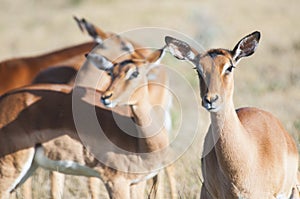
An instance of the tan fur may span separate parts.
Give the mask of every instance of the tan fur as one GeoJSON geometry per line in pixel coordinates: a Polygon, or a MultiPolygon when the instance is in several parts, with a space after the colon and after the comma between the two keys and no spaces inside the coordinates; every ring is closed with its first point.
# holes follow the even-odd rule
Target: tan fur
{"type": "Polygon", "coordinates": [[[206,61],[204,54],[201,64],[203,67],[204,72],[216,67],[221,69],[207,72],[213,80],[209,82],[205,79],[208,89],[208,94],[215,95],[213,94],[218,93],[220,97],[219,103],[223,105],[223,109],[215,113],[211,113],[212,124],[208,134],[212,134],[213,142],[216,143],[213,149],[208,155],[203,157],[203,171],[205,180],[204,184],[211,194],[215,194],[215,198],[236,198],[240,197],[249,198],[273,198],[283,194],[287,197],[291,194],[292,187],[295,186],[295,178],[298,166],[298,152],[294,141],[291,137],[285,130],[277,119],[269,113],[255,108],[245,108],[235,111],[232,100],[233,90],[233,77],[229,75],[222,76],[220,72],[231,57],[228,52],[225,55],[216,57],[212,60],[206,61]],[[213,67],[211,63],[215,64],[213,67]],[[216,189],[211,187],[217,187],[216,189]]]}
{"type": "Polygon", "coordinates": [[[201,54],[197,53],[189,47],[186,43],[170,37],[166,37],[166,42],[175,56],[179,58],[189,60],[195,65],[199,74],[202,103],[205,108],[210,111],[211,124],[205,139],[203,156],[202,161],[202,171],[204,179],[200,199],[220,198],[229,199],[237,198],[266,199],[273,199],[278,197],[291,198],[299,198],[294,194],[297,181],[298,157],[298,153],[295,142],[283,127],[279,120],[270,113],[256,108],[243,108],[236,110],[233,103],[233,98],[234,84],[232,66],[237,64],[238,59],[251,55],[255,50],[260,37],[260,33],[254,32],[241,40],[232,51],[221,49],[213,49],[201,54]],[[190,52],[195,52],[195,56],[188,56],[190,52]]]}
{"type": "MultiPolygon", "coordinates": [[[[72,57],[72,59],[64,60],[66,61],[61,60],[60,62],[51,62],[54,60],[56,61],[60,59],[59,56],[55,58],[55,56],[56,52],[48,54],[50,55],[45,55],[36,57],[28,58],[22,58],[14,60],[9,61],[9,63],[14,63],[12,64],[18,63],[20,59],[21,61],[22,59],[21,64],[17,64],[19,69],[22,66],[24,69],[29,64],[34,67],[35,63],[37,63],[36,67],[41,65],[40,59],[45,61],[43,65],[44,65],[49,61],[48,63],[52,64],[56,64],[56,63],[68,65],[77,64],[75,67],[76,69],[81,65],[82,61],[81,54],[78,56],[72,57]],[[23,60],[25,60],[25,65],[21,65],[23,64],[23,60]]],[[[35,101],[41,100],[39,99],[41,98],[36,98],[32,96],[33,95],[26,93],[28,94],[22,93],[25,95],[22,95],[16,98],[27,98],[25,105],[29,105],[35,101]]],[[[135,58],[143,58],[146,54],[150,52],[149,50],[145,50],[141,49],[142,50],[138,50],[131,55],[135,58]]],[[[69,76],[65,77],[65,73],[63,73],[60,79],[64,80],[65,82],[64,83],[70,83],[72,86],[72,79],[68,82],[69,76]]],[[[21,81],[16,85],[11,85],[12,87],[16,87],[21,85],[23,84],[27,84],[27,80],[25,81],[21,81]]],[[[36,83],[48,83],[46,82],[50,80],[40,79],[36,80],[35,78],[36,83]]],[[[59,72],[61,72],[60,69],[56,70],[56,69],[50,69],[50,71],[54,71],[56,75],[60,75],[59,72]]],[[[48,136],[46,134],[49,132],[48,129],[45,133],[44,131],[42,137],[44,138],[48,136]]],[[[56,186],[52,181],[52,186],[54,190],[57,188],[57,184],[56,186]]],[[[122,42],[121,38],[117,36],[115,41],[119,41],[122,42]]],[[[26,89],[32,90],[36,89],[35,88],[35,87],[29,87],[26,89]]],[[[49,72],[49,71],[46,71],[44,78],[49,72]]],[[[56,136],[57,135],[51,135],[50,139],[54,138],[51,136],[56,136]]],[[[62,86],[62,90],[66,89],[66,88],[62,86]]],[[[33,78],[30,75],[28,79],[29,79],[33,78]]],[[[97,87],[99,88],[103,87],[101,85],[97,87]]],[[[121,52],[116,50],[113,52],[121,52]]],[[[71,153],[67,155],[71,157],[71,153]]],[[[36,141],[40,143],[40,140],[36,141]]],[[[4,149],[2,153],[5,153],[4,149]]],[[[51,87],[55,86],[54,84],[53,86],[49,86],[51,87]]],[[[62,72],[65,72],[63,69],[62,72]]],[[[137,46],[136,44],[133,46],[137,46]]],[[[155,89],[153,89],[154,93],[155,89]]],[[[19,148],[19,145],[18,147],[15,148],[19,148]]],[[[101,81],[104,82],[106,81],[101,81]]]]}
{"type": "Polygon", "coordinates": [[[84,63],[85,59],[84,54],[88,53],[96,44],[93,42],[89,42],[74,46],[73,46],[60,50],[55,51],[45,54],[37,56],[31,57],[26,57],[10,59],[1,62],[0,65],[0,95],[12,89],[26,85],[30,84],[36,75],[42,70],[52,66],[56,66],[67,65],[73,67],[77,69],[84,63]]]}
{"type": "MultiPolygon", "coordinates": [[[[145,142],[144,145],[140,145],[140,151],[150,153],[162,149],[168,145],[168,140],[167,131],[163,123],[165,116],[161,111],[156,110],[154,106],[158,106],[166,110],[170,99],[170,95],[167,90],[168,86],[168,78],[165,71],[163,70],[163,66],[157,66],[154,68],[149,68],[149,64],[156,61],[160,57],[162,52],[156,51],[147,59],[150,63],[139,62],[139,61],[131,63],[121,67],[115,66],[113,71],[114,79],[110,86],[104,94],[103,98],[106,103],[108,101],[116,106],[129,105],[133,114],[135,122],[140,126],[139,130],[140,136],[144,137],[145,142]],[[127,75],[133,74],[130,72],[138,70],[138,76],[129,80],[127,75]],[[156,79],[148,81],[147,74],[155,75],[156,79]],[[161,129],[156,129],[157,124],[161,129]]],[[[167,172],[170,182],[172,197],[176,198],[175,182],[172,177],[173,173],[170,166],[167,170],[167,172]]],[[[160,157],[156,157],[159,161],[157,162],[161,162],[160,157]]]]}
{"type": "MultiPolygon", "coordinates": [[[[11,107],[15,107],[15,111],[12,112],[9,110],[1,112],[0,119],[1,126],[0,135],[6,137],[6,140],[1,139],[4,143],[0,144],[2,147],[0,157],[12,157],[17,160],[19,157],[14,155],[15,151],[23,150],[27,151],[29,147],[33,147],[39,143],[43,143],[44,152],[47,157],[54,160],[71,160],[91,167],[98,171],[108,190],[110,190],[111,197],[126,196],[129,186],[126,189],[126,184],[130,185],[130,181],[137,178],[142,178],[144,175],[130,174],[117,171],[98,163],[94,157],[89,154],[80,143],[76,133],[72,118],[72,114],[70,105],[72,92],[71,87],[51,84],[52,85],[36,85],[14,91],[3,96],[0,100],[0,105],[1,109],[11,107]],[[13,135],[24,135],[21,140],[13,135]],[[25,134],[21,129],[25,129],[30,134],[25,134]],[[9,119],[11,115],[8,113],[13,113],[13,119],[9,119]],[[78,150],[74,154],[74,149],[78,150]],[[47,118],[44,117],[46,112],[47,118]],[[8,104],[13,103],[13,106],[8,104]],[[33,124],[39,124],[38,126],[33,124]]],[[[140,151],[139,146],[145,146],[146,140],[139,140],[125,134],[117,128],[112,126],[111,121],[114,121],[105,107],[96,100],[96,114],[101,117],[101,124],[110,139],[121,148],[127,151],[140,151]],[[142,143],[137,145],[140,141],[142,143]]],[[[77,88],[76,92],[86,107],[93,106],[95,97],[100,100],[101,93],[94,93],[94,90],[83,88],[77,88]]],[[[15,175],[10,175],[6,177],[2,178],[1,191],[3,197],[7,194],[8,188],[16,178],[20,171],[17,170],[15,175]]],[[[117,157],[109,155],[109,160],[117,161],[115,164],[123,164],[125,168],[129,167],[127,157],[121,154],[116,154],[117,157]]],[[[122,116],[130,119],[130,111],[123,108],[114,110],[122,116]]],[[[157,81],[153,81],[153,85],[164,83],[160,81],[165,79],[162,71],[158,70],[158,76],[157,81]]],[[[3,165],[0,165],[0,171],[3,171],[3,165]]],[[[134,160],[130,159],[129,163],[132,164],[134,160]]],[[[1,158],[0,160],[6,163],[5,159],[1,158]]],[[[138,198],[142,196],[143,192],[141,192],[138,198]]]]}
{"type": "MultiPolygon", "coordinates": [[[[28,84],[32,81],[35,83],[63,83],[73,85],[76,72],[82,65],[85,60],[84,54],[88,53],[97,44],[94,42],[90,42],[56,51],[42,55],[33,57],[17,58],[8,60],[1,63],[0,66],[1,74],[6,78],[1,78],[1,89],[4,89],[2,93],[14,88],[28,84]],[[67,65],[64,67],[48,68],[55,65],[67,65]],[[46,70],[36,76],[37,72],[45,68],[49,69],[46,70]]],[[[114,59],[124,54],[121,50],[121,43],[128,42],[120,37],[115,37],[106,42],[106,46],[109,49],[102,49],[96,50],[114,59]]],[[[87,65],[81,69],[81,74],[89,75],[92,74],[98,78],[101,77],[101,81],[96,85],[99,90],[107,88],[106,84],[110,82],[110,78],[104,73],[98,70],[92,70],[87,65]]],[[[61,194],[62,185],[63,177],[61,174],[54,173],[52,176],[54,180],[51,181],[52,192],[51,193],[53,198],[60,198],[61,194]]],[[[95,189],[91,189],[92,198],[97,198],[96,196],[98,191],[95,189]]],[[[101,34],[102,39],[109,39],[109,36],[115,36],[115,34],[105,34],[105,37],[101,34]]],[[[122,59],[130,59],[132,54],[126,52],[128,56],[123,56],[122,59]]],[[[143,58],[143,55],[135,53],[134,58],[143,58]]],[[[32,188],[28,188],[27,182],[23,190],[29,190],[32,188]]],[[[24,194],[28,199],[29,192],[24,194]]],[[[80,78],[78,78],[76,83],[80,83],[80,78]]],[[[96,187],[91,185],[90,185],[90,187],[96,187]]],[[[91,81],[94,78],[90,78],[91,81]]]]}
{"type": "MultiPolygon", "coordinates": [[[[96,43],[98,38],[99,39],[103,41],[101,42],[107,42],[107,40],[114,39],[112,40],[120,39],[121,37],[115,33],[111,32],[106,32],[97,26],[94,25],[87,21],[85,18],[79,19],[76,17],[74,17],[74,18],[78,25],[81,30],[81,31],[86,32],[90,35],[89,36],[93,38],[96,43]]],[[[132,56],[138,58],[145,58],[149,55],[151,54],[152,50],[145,48],[139,44],[131,40],[127,39],[125,41],[123,38],[121,42],[124,48],[126,45],[134,47],[132,48],[133,52],[131,52],[132,56]]]]}
{"type": "MultiPolygon", "coordinates": [[[[34,88],[29,88],[21,90],[3,96],[0,101],[0,107],[8,107],[10,102],[17,106],[26,102],[26,96],[35,96],[39,98],[38,103],[29,104],[24,110],[22,107],[22,113],[14,120],[8,123],[2,123],[0,133],[1,137],[5,135],[6,139],[2,139],[0,161],[1,184],[0,188],[1,197],[7,196],[10,187],[22,169],[22,162],[26,161],[26,154],[33,151],[36,143],[43,143],[45,155],[54,160],[67,159],[87,165],[97,170],[107,186],[114,190],[115,182],[118,182],[120,178],[124,179],[124,173],[112,169],[98,163],[95,158],[85,151],[76,134],[76,131],[72,119],[71,107],[68,105],[71,101],[71,93],[64,93],[60,90],[65,90],[68,86],[57,85],[56,90],[50,90],[52,85],[43,86],[41,85],[34,88]],[[62,146],[58,147],[60,142],[64,144],[65,150],[62,150],[62,146]],[[17,161],[21,168],[13,167],[17,161]],[[47,118],[45,118],[44,112],[47,112],[47,118]],[[21,140],[17,138],[23,135],[21,140]],[[75,147],[78,151],[74,153],[75,147]],[[18,137],[13,137],[15,133],[18,137]],[[27,129],[25,132],[21,129],[27,129]],[[33,125],[38,123],[39,126],[33,125]],[[75,142],[71,139],[78,140],[75,142]],[[77,147],[73,146],[76,143],[77,147]],[[30,117],[30,121],[25,121],[29,119],[30,117]],[[62,107],[59,109],[56,107],[62,107]]],[[[138,140],[129,136],[121,131],[115,126],[111,124],[113,120],[109,110],[105,109],[101,104],[97,104],[96,113],[102,118],[100,123],[109,125],[102,125],[107,136],[116,144],[121,148],[133,152],[138,150],[137,145],[138,140]]],[[[95,97],[93,91],[78,88],[77,94],[81,96],[84,106],[91,107],[95,97]]],[[[129,183],[131,179],[136,179],[140,175],[132,174],[125,174],[126,183],[129,183]]],[[[124,167],[129,166],[125,164],[126,156],[116,154],[119,162],[125,161],[124,167]]],[[[120,113],[125,114],[128,119],[123,116],[119,115],[126,120],[130,119],[129,115],[120,108],[120,113]]],[[[5,113],[1,112],[0,121],[4,117],[9,117],[9,112],[5,113]]],[[[100,99],[101,96],[99,92],[96,96],[100,99]]],[[[108,160],[114,157],[109,155],[108,160]]]]}
{"type": "MultiPolygon", "coordinates": [[[[88,42],[54,51],[36,56],[28,57],[23,57],[8,59],[0,62],[0,96],[9,90],[31,84],[37,74],[44,69],[51,67],[60,66],[68,66],[73,68],[77,70],[82,66],[86,59],[84,55],[90,52],[97,44],[96,42],[88,42]]],[[[104,40],[110,40],[108,42],[118,42],[118,46],[112,45],[111,47],[110,43],[106,43],[110,49],[120,47],[122,43],[127,43],[131,44],[130,40],[117,37],[115,33],[106,33],[99,28],[95,26],[98,35],[104,40]]],[[[141,48],[141,46],[134,43],[133,46],[137,50],[131,53],[133,57],[138,58],[143,58],[151,52],[151,50],[141,48]]],[[[122,55],[122,52],[118,49],[113,58],[115,59],[122,55]],[[116,54],[117,52],[121,52],[121,54],[116,54]]]]}

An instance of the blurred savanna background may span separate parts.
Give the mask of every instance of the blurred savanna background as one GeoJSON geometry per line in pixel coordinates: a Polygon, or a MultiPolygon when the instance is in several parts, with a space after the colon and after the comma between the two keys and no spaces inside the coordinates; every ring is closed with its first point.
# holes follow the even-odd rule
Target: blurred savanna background
{"type": "MultiPolygon", "coordinates": [[[[194,39],[206,49],[215,47],[232,48],[244,36],[256,30],[261,31],[262,37],[258,49],[254,55],[241,61],[235,71],[235,107],[252,106],[261,108],[271,112],[281,120],[286,128],[296,140],[299,148],[300,135],[300,0],[278,0],[274,1],[264,0],[241,1],[237,0],[218,1],[214,0],[184,0],[166,0],[154,1],[142,0],[138,1],[128,0],[54,0],[50,1],[42,0],[0,0],[0,60],[15,57],[36,55],[91,40],[88,36],[80,32],[72,17],[75,15],[86,19],[105,30],[117,33],[143,27],[160,27],[172,29],[183,33],[194,39]]],[[[199,124],[181,124],[188,125],[191,131],[197,129],[197,136],[189,150],[179,159],[175,163],[178,193],[181,198],[198,198],[201,185],[201,177],[200,164],[202,141],[209,124],[208,113],[197,104],[189,111],[199,111],[199,124]]],[[[64,198],[89,198],[86,178],[67,176],[64,191],[64,198]]],[[[33,178],[33,198],[50,198],[49,189],[49,173],[39,169],[33,178]]],[[[164,62],[175,67],[186,76],[188,80],[198,93],[198,79],[190,64],[179,62],[170,56],[166,56],[164,62]]],[[[13,198],[22,198],[22,193],[19,189],[13,198]]],[[[190,93],[186,92],[187,100],[179,103],[188,104],[190,93]]],[[[106,193],[102,190],[101,197],[107,197],[106,193]]],[[[175,110],[173,117],[177,122],[175,110]]],[[[180,85],[176,85],[180,90],[180,85]]],[[[162,37],[162,46],[164,45],[162,37]]]]}

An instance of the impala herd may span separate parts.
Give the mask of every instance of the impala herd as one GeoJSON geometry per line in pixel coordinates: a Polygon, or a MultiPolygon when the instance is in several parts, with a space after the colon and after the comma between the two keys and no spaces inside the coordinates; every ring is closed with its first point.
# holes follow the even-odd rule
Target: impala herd
{"type": "Polygon", "coordinates": [[[113,33],[106,32],[83,19],[74,18],[81,30],[86,32],[92,37],[93,41],[33,57],[16,58],[2,61],[0,67],[0,199],[9,198],[11,193],[21,186],[27,186],[26,198],[31,198],[30,177],[38,167],[51,171],[51,198],[62,198],[64,174],[89,177],[89,186],[91,198],[98,198],[98,191],[99,182],[103,182],[110,198],[114,199],[145,198],[146,182],[151,179],[154,188],[147,197],[170,198],[181,197],[176,190],[175,164],[164,167],[167,158],[172,156],[172,150],[169,146],[169,135],[171,131],[171,117],[170,112],[172,96],[169,90],[169,78],[167,70],[160,62],[167,51],[180,60],[186,60],[194,66],[198,74],[202,105],[210,114],[211,123],[205,138],[201,163],[203,180],[200,199],[281,199],[286,198],[299,199],[300,176],[298,170],[298,150],[295,142],[277,118],[270,113],[256,108],[245,108],[235,109],[233,101],[234,81],[233,72],[241,58],[253,55],[259,43],[260,33],[256,31],[242,38],[232,50],[217,48],[200,53],[185,42],[167,35],[161,49],[153,50],[113,33]],[[163,194],[161,178],[163,170],[167,175],[171,194],[163,194]]]}

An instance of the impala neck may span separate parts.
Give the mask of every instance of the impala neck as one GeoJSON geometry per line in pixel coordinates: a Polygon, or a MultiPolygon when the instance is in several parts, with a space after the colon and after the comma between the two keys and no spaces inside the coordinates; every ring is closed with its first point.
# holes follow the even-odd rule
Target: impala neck
{"type": "MultiPolygon", "coordinates": [[[[217,158],[219,165],[227,178],[232,178],[233,176],[237,176],[242,173],[246,174],[247,170],[249,169],[249,165],[251,165],[252,159],[251,155],[254,155],[251,153],[249,153],[251,145],[250,144],[245,144],[245,139],[249,143],[250,140],[246,132],[239,119],[234,107],[233,102],[227,104],[224,108],[216,113],[211,113],[211,132],[214,140],[215,146],[215,150],[217,158]]],[[[234,182],[237,179],[229,179],[234,182]]],[[[236,182],[236,186],[238,186],[238,182],[236,182]]]]}
{"type": "Polygon", "coordinates": [[[148,91],[143,97],[137,104],[131,106],[135,121],[138,126],[139,131],[140,133],[140,137],[144,141],[143,143],[143,147],[145,151],[146,152],[155,151],[160,149],[166,146],[168,143],[167,133],[165,132],[164,119],[164,112],[161,108],[154,106],[150,103],[149,98],[148,91]]]}

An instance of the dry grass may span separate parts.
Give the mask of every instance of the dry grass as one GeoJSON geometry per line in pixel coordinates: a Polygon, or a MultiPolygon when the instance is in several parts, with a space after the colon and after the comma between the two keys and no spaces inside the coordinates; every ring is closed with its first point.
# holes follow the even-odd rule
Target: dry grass
{"type": "MultiPolygon", "coordinates": [[[[259,48],[255,55],[241,62],[236,71],[235,103],[237,107],[244,106],[255,106],[271,111],[280,119],[291,134],[300,142],[300,29],[299,14],[300,1],[294,0],[287,1],[283,0],[273,1],[264,0],[242,1],[237,0],[219,1],[188,1],[172,0],[151,1],[143,0],[139,1],[103,0],[98,1],[88,0],[69,0],[63,1],[57,0],[49,1],[43,0],[39,1],[35,0],[21,1],[1,0],[0,13],[0,59],[4,59],[24,55],[33,55],[54,49],[86,41],[88,37],[81,34],[72,19],[73,14],[84,17],[107,30],[121,32],[139,27],[152,26],[170,28],[184,33],[194,38],[206,48],[217,47],[233,47],[240,38],[254,30],[260,30],[262,34],[262,40],[259,48]]],[[[198,176],[200,172],[200,156],[202,139],[208,125],[208,114],[199,108],[199,128],[198,136],[190,148],[176,163],[176,176],[178,180],[177,187],[182,198],[199,198],[200,183],[198,176]]],[[[68,177],[65,190],[65,198],[87,198],[87,192],[86,179],[82,177],[68,177]]],[[[48,172],[40,171],[34,177],[34,198],[49,198],[48,172]]],[[[185,66],[178,67],[178,71],[186,72],[186,77],[197,90],[197,81],[196,76],[189,65],[180,63],[185,66]]],[[[179,65],[174,59],[167,58],[168,63],[179,65]]],[[[189,124],[191,132],[197,127],[189,124]]],[[[187,105],[188,101],[182,103],[187,105]]],[[[20,193],[18,198],[22,198],[20,193]]]]}

